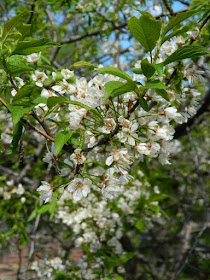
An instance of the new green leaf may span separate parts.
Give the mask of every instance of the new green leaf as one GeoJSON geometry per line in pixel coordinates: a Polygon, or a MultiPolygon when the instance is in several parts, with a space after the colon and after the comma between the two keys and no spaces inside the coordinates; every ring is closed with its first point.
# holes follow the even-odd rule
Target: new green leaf
{"type": "Polygon", "coordinates": [[[141,96],[139,99],[140,106],[147,112],[149,111],[148,105],[146,100],[141,96]]]}
{"type": "Polygon", "coordinates": [[[150,78],[155,72],[155,68],[152,64],[151,65],[147,59],[145,59],[141,62],[141,66],[142,72],[147,78],[150,78]]]}
{"type": "Polygon", "coordinates": [[[131,18],[128,22],[128,27],[131,32],[137,40],[141,43],[144,48],[151,52],[154,48],[158,39],[159,39],[161,27],[161,22],[153,19],[150,17],[144,15],[139,18],[138,20],[135,16],[131,18]]]}
{"type": "Polygon", "coordinates": [[[183,60],[181,59],[192,58],[204,56],[210,56],[210,53],[205,47],[201,46],[190,46],[192,45],[188,46],[181,47],[177,50],[164,61],[164,65],[166,65],[173,62],[183,60]]]}
{"type": "Polygon", "coordinates": [[[151,81],[147,82],[145,86],[141,86],[140,89],[141,90],[152,88],[157,89],[164,89],[166,88],[165,84],[158,80],[153,80],[155,81],[151,81]]]}
{"type": "Polygon", "coordinates": [[[73,132],[71,131],[61,131],[63,132],[59,132],[55,134],[55,155],[57,156],[60,152],[62,149],[64,145],[71,137],[73,132]]]}
{"type": "Polygon", "coordinates": [[[124,83],[119,81],[109,81],[111,82],[107,82],[105,86],[105,101],[107,100],[114,90],[122,86],[124,83]]]}
{"type": "Polygon", "coordinates": [[[66,99],[62,97],[49,97],[47,101],[47,107],[50,109],[53,107],[62,103],[65,103],[66,99]]]}
{"type": "Polygon", "coordinates": [[[89,67],[96,68],[96,66],[90,63],[84,61],[80,61],[78,62],[77,62],[70,66],[69,69],[73,68],[74,67],[85,67],[83,66],[89,67]]]}
{"type": "Polygon", "coordinates": [[[96,72],[103,74],[110,74],[116,76],[117,76],[124,79],[130,81],[128,80],[132,80],[130,76],[129,75],[118,68],[114,67],[102,67],[104,68],[99,68],[93,71],[96,72]]]}
{"type": "Polygon", "coordinates": [[[16,125],[22,117],[34,108],[34,105],[33,105],[26,107],[22,106],[18,106],[10,105],[9,103],[8,107],[12,115],[13,126],[15,127],[16,125]]]}
{"type": "Polygon", "coordinates": [[[8,21],[4,23],[2,31],[1,42],[2,40],[2,46],[3,44],[13,29],[15,27],[16,27],[19,22],[28,12],[23,12],[18,15],[14,17],[8,21]]]}
{"type": "Polygon", "coordinates": [[[169,22],[167,26],[163,29],[163,34],[165,34],[172,29],[177,25],[186,19],[190,17],[198,12],[197,10],[192,10],[194,11],[190,10],[192,11],[187,11],[183,13],[178,13],[175,18],[172,18],[169,22]]]}
{"type": "Polygon", "coordinates": [[[28,55],[30,54],[39,52],[45,49],[45,48],[54,47],[52,46],[60,47],[60,45],[50,39],[44,38],[40,39],[36,39],[29,41],[19,41],[15,49],[12,53],[12,55],[28,55]]]}

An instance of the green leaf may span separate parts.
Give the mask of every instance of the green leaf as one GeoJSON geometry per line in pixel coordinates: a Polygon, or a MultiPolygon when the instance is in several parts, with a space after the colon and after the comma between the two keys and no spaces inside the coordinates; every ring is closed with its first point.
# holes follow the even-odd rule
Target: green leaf
{"type": "Polygon", "coordinates": [[[66,99],[62,97],[49,97],[47,101],[47,107],[50,109],[53,107],[62,103],[65,103],[66,101],[66,99]]]}
{"type": "Polygon", "coordinates": [[[162,76],[163,72],[163,70],[164,64],[162,63],[158,63],[160,64],[155,64],[154,66],[159,76],[162,76]]]}
{"type": "Polygon", "coordinates": [[[144,232],[145,230],[145,225],[143,221],[142,220],[138,220],[135,225],[136,229],[140,230],[138,231],[144,232]]]}
{"type": "Polygon", "coordinates": [[[17,55],[13,56],[11,56],[8,61],[7,66],[8,71],[10,74],[15,76],[20,75],[26,73],[28,73],[30,71],[34,71],[34,68],[30,67],[24,58],[17,55]]]}
{"type": "Polygon", "coordinates": [[[15,127],[16,125],[23,116],[34,108],[34,105],[28,106],[29,107],[19,106],[14,106],[9,104],[8,107],[12,115],[13,126],[15,127]]]}
{"type": "Polygon", "coordinates": [[[46,104],[47,104],[48,98],[42,97],[41,96],[37,98],[36,99],[31,101],[35,106],[41,103],[46,104]]]}
{"type": "Polygon", "coordinates": [[[123,84],[124,86],[124,83],[119,81],[109,81],[111,82],[107,82],[105,86],[105,101],[107,100],[114,90],[122,86],[123,84]]]}
{"type": "Polygon", "coordinates": [[[26,244],[29,240],[28,234],[26,233],[25,229],[22,229],[20,232],[20,244],[22,247],[26,245],[26,244]]]}
{"type": "Polygon", "coordinates": [[[118,257],[114,256],[110,256],[112,257],[105,257],[104,262],[104,264],[107,269],[109,273],[112,273],[114,269],[118,264],[118,257]]]}
{"type": "Polygon", "coordinates": [[[191,46],[187,46],[181,47],[177,50],[164,61],[164,65],[166,65],[173,62],[183,60],[181,59],[192,58],[204,56],[210,56],[210,53],[205,47],[201,46],[195,46],[189,45],[191,46]]]}
{"type": "Polygon", "coordinates": [[[55,46],[58,47],[62,46],[55,42],[50,39],[44,38],[40,39],[36,39],[29,41],[19,41],[15,49],[12,53],[12,55],[18,54],[19,55],[28,55],[30,54],[39,52],[47,48],[55,46]]]}
{"type": "Polygon", "coordinates": [[[35,208],[29,217],[27,221],[29,222],[35,218],[38,214],[38,210],[36,209],[35,208]]]}
{"type": "Polygon", "coordinates": [[[3,44],[9,35],[11,31],[12,31],[14,27],[16,27],[20,20],[27,14],[29,13],[27,12],[23,12],[18,15],[14,17],[8,21],[4,23],[2,31],[1,42],[2,40],[2,46],[3,44]]]}
{"type": "Polygon", "coordinates": [[[74,67],[85,67],[83,66],[88,67],[96,68],[96,66],[92,64],[85,61],[81,61],[77,62],[70,66],[69,69],[70,69],[74,67]]]}
{"type": "Polygon", "coordinates": [[[18,145],[20,139],[22,135],[22,132],[23,126],[22,122],[18,122],[18,124],[14,127],[13,132],[13,139],[11,144],[10,145],[10,149],[12,152],[15,151],[18,145]]]}
{"type": "Polygon", "coordinates": [[[31,35],[31,24],[28,24],[22,23],[20,27],[18,29],[20,32],[22,36],[21,38],[22,40],[26,37],[32,36],[31,35]]]}
{"type": "Polygon", "coordinates": [[[144,15],[139,18],[138,20],[135,16],[131,18],[128,22],[128,27],[131,32],[137,40],[141,43],[144,48],[151,52],[154,48],[158,39],[159,39],[161,27],[161,22],[153,19],[150,17],[144,15]]]}
{"type": "Polygon", "coordinates": [[[54,193],[54,195],[51,203],[50,204],[49,210],[50,214],[51,214],[49,219],[52,220],[53,217],[55,213],[57,206],[57,202],[58,196],[60,193],[58,188],[54,193]]]}
{"type": "Polygon", "coordinates": [[[136,253],[134,252],[130,252],[125,254],[124,254],[120,256],[118,261],[118,265],[120,265],[127,262],[127,261],[133,257],[136,253]]]}
{"type": "Polygon", "coordinates": [[[149,111],[149,108],[146,100],[141,96],[139,99],[140,106],[147,112],[149,111]]]}
{"type": "Polygon", "coordinates": [[[135,8],[134,9],[138,11],[143,15],[148,17],[154,20],[156,20],[149,12],[145,11],[135,8]]]}
{"type": "Polygon", "coordinates": [[[5,148],[2,142],[1,137],[1,130],[0,132],[0,153],[3,153],[5,150],[5,148]]]}
{"type": "Polygon", "coordinates": [[[119,88],[116,89],[111,93],[114,94],[114,98],[115,97],[128,92],[132,92],[136,90],[137,88],[137,82],[129,81],[128,82],[119,88]]]}
{"type": "Polygon", "coordinates": [[[151,211],[156,213],[156,214],[160,212],[160,207],[158,205],[150,204],[149,203],[148,207],[151,211]]]}
{"type": "Polygon", "coordinates": [[[129,75],[118,68],[114,67],[102,67],[104,68],[99,68],[93,71],[96,72],[103,74],[110,74],[116,76],[117,76],[124,79],[128,81],[132,80],[130,76],[129,75]]]}
{"type": "Polygon", "coordinates": [[[136,68],[129,70],[136,74],[142,74],[142,69],[140,68],[136,68]]]}
{"type": "Polygon", "coordinates": [[[141,90],[152,88],[157,89],[164,89],[166,88],[165,84],[158,80],[153,80],[155,81],[151,81],[147,82],[145,86],[141,86],[140,89],[141,90]]]}
{"type": "Polygon", "coordinates": [[[149,198],[150,203],[152,201],[159,201],[169,198],[169,195],[162,193],[160,194],[154,194],[149,197],[149,198]]]}
{"type": "Polygon", "coordinates": [[[45,204],[47,205],[42,205],[38,210],[38,214],[43,214],[47,212],[48,210],[49,212],[50,204],[45,204]]]}
{"type": "Polygon", "coordinates": [[[182,13],[178,13],[175,18],[172,18],[169,22],[167,26],[163,29],[163,35],[165,35],[168,31],[172,29],[177,25],[186,19],[197,13],[197,10],[192,10],[194,11],[190,10],[192,11],[187,11],[182,13]]]}
{"type": "Polygon", "coordinates": [[[164,98],[165,100],[170,101],[170,98],[166,90],[162,89],[156,89],[156,93],[164,98]]]}
{"type": "Polygon", "coordinates": [[[150,78],[155,72],[155,67],[153,65],[149,63],[148,59],[144,59],[141,63],[141,68],[144,75],[148,78],[150,78]]]}
{"type": "Polygon", "coordinates": [[[62,149],[64,145],[71,137],[73,132],[71,131],[61,131],[63,132],[59,132],[55,134],[55,155],[57,156],[60,152],[62,149]]]}
{"type": "Polygon", "coordinates": [[[80,141],[77,139],[81,136],[80,135],[79,133],[74,133],[70,139],[70,143],[73,145],[80,145],[80,141]]]}
{"type": "Polygon", "coordinates": [[[40,95],[41,91],[41,88],[34,86],[36,85],[27,84],[23,86],[14,97],[12,103],[12,105],[20,106],[18,105],[27,106],[31,106],[34,99],[35,98],[40,95]]]}

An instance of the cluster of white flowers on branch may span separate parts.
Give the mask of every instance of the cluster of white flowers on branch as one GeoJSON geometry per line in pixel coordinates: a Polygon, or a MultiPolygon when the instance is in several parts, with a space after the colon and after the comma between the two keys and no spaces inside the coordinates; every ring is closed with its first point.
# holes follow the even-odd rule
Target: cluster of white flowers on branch
{"type": "MultiPolygon", "coordinates": [[[[129,91],[123,94],[115,94],[106,99],[107,84],[111,82],[121,85],[125,82],[125,79],[109,74],[98,74],[91,80],[76,77],[73,71],[66,69],[57,72],[47,73],[36,70],[32,77],[38,87],[42,87],[41,97],[48,98],[47,103],[37,105],[37,114],[48,126],[52,121],[58,125],[53,126],[53,132],[58,133],[62,122],[66,123],[65,132],[69,132],[73,135],[64,148],[70,145],[72,153],[69,157],[65,152],[59,159],[59,165],[61,169],[61,176],[66,176],[65,187],[61,186],[61,190],[66,189],[73,194],[73,198],[76,202],[90,193],[91,189],[100,188],[105,199],[111,199],[117,197],[122,191],[122,186],[128,183],[132,178],[130,172],[132,165],[139,161],[143,161],[145,156],[156,158],[163,164],[170,164],[170,153],[173,149],[171,142],[175,131],[174,124],[186,122],[188,117],[196,114],[197,101],[201,93],[192,87],[194,82],[201,77],[200,72],[196,74],[195,70],[190,75],[189,64],[184,69],[186,81],[183,85],[183,89],[181,93],[172,86],[167,86],[164,90],[151,88],[144,90],[140,102],[138,90],[129,91]],[[149,110],[145,109],[141,102],[149,104],[149,110]],[[49,106],[51,99],[55,104],[49,106]]],[[[37,189],[46,202],[52,199],[53,193],[51,186],[45,182],[42,186],[37,189]]],[[[46,154],[44,161],[50,163],[58,162],[53,148],[46,154]]],[[[133,81],[141,81],[141,85],[145,86],[146,82],[144,75],[139,74],[132,74],[133,81]]],[[[163,60],[165,47],[159,54],[159,61],[163,60]]],[[[138,61],[135,65],[137,69],[142,61],[138,61]]],[[[172,73],[173,68],[168,67],[167,71],[172,73]]],[[[100,65],[99,70],[104,69],[100,65]]],[[[159,78],[155,74],[153,78],[159,78]]]]}

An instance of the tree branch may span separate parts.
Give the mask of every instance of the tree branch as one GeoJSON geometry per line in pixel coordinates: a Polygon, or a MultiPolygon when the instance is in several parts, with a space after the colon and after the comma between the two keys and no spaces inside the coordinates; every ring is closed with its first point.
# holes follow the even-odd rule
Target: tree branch
{"type": "Polygon", "coordinates": [[[32,4],[30,9],[31,11],[30,15],[27,21],[27,24],[30,24],[32,20],[34,15],[35,3],[37,0],[34,0],[33,4],[32,4]]]}
{"type": "Polygon", "coordinates": [[[175,16],[174,10],[172,8],[169,4],[167,0],[162,0],[165,5],[171,16],[175,16]]]}

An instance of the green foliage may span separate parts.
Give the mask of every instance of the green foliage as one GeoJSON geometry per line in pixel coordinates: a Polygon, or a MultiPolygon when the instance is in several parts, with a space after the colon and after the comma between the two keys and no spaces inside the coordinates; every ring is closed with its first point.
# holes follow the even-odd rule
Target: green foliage
{"type": "Polygon", "coordinates": [[[54,46],[58,47],[62,46],[53,41],[49,39],[45,38],[40,38],[42,39],[36,39],[28,41],[19,41],[11,55],[28,55],[33,53],[37,53],[44,50],[44,49],[53,47],[54,46]]]}
{"type": "Polygon", "coordinates": [[[143,61],[142,59],[141,65],[142,73],[148,78],[152,77],[155,72],[155,67],[149,63],[150,62],[146,59],[144,59],[143,61]]]}
{"type": "Polygon", "coordinates": [[[173,62],[182,60],[183,59],[190,58],[194,58],[202,56],[209,56],[210,54],[210,52],[205,48],[201,46],[184,46],[182,47],[181,47],[177,50],[164,61],[164,65],[166,65],[173,62]]]}
{"type": "Polygon", "coordinates": [[[74,67],[87,67],[96,68],[96,66],[92,64],[85,61],[80,61],[76,62],[68,68],[70,69],[74,67]]]}
{"type": "Polygon", "coordinates": [[[156,20],[152,17],[143,15],[138,20],[136,17],[132,17],[128,22],[128,27],[131,32],[134,36],[142,45],[145,49],[151,52],[154,48],[158,39],[159,39],[161,27],[161,22],[156,20]]]}
{"type": "Polygon", "coordinates": [[[103,74],[108,74],[116,76],[128,81],[132,80],[131,79],[131,77],[126,73],[119,69],[115,67],[102,67],[104,68],[99,68],[93,71],[96,72],[103,74]]]}
{"type": "Polygon", "coordinates": [[[140,98],[139,96],[139,102],[141,107],[147,112],[149,111],[149,108],[146,100],[141,96],[140,98]]]}
{"type": "Polygon", "coordinates": [[[171,18],[168,24],[163,30],[163,35],[167,34],[168,32],[180,23],[190,17],[194,15],[199,11],[195,10],[189,10],[191,11],[187,11],[182,13],[178,13],[175,17],[176,18],[171,18]]]}
{"type": "Polygon", "coordinates": [[[114,256],[108,257],[109,256],[105,257],[105,258],[104,262],[106,267],[107,268],[109,273],[111,274],[117,266],[118,266],[126,262],[130,259],[136,254],[132,252],[128,253],[127,253],[118,257],[114,256]]]}
{"type": "Polygon", "coordinates": [[[23,18],[24,17],[28,14],[27,12],[23,12],[18,15],[14,17],[8,21],[4,23],[2,31],[1,40],[2,47],[4,43],[5,42],[12,31],[14,27],[18,26],[17,25],[23,18]]]}
{"type": "Polygon", "coordinates": [[[71,137],[73,133],[72,131],[60,131],[62,132],[57,132],[55,135],[55,155],[57,156],[60,152],[62,149],[64,145],[71,137]]]}
{"type": "Polygon", "coordinates": [[[122,83],[124,82],[116,81],[109,81],[111,82],[107,82],[105,86],[105,101],[111,96],[114,90],[118,89],[125,84],[122,83]]]}
{"type": "Polygon", "coordinates": [[[164,83],[158,80],[152,80],[154,81],[149,81],[144,85],[146,86],[141,86],[140,89],[142,90],[151,88],[156,89],[166,89],[166,87],[164,83]]]}

